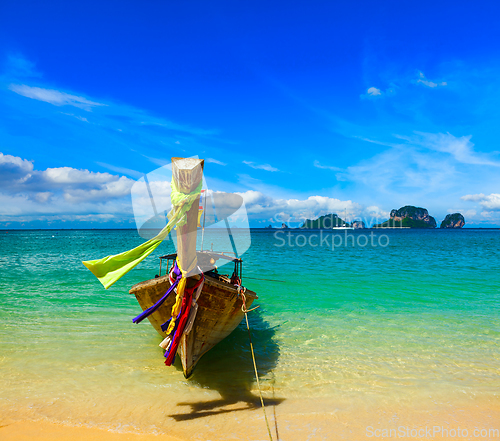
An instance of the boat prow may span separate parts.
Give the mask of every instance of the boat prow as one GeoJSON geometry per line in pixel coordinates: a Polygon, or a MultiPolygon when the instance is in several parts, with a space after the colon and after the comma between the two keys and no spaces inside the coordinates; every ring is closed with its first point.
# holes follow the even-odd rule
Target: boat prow
{"type": "MultiPolygon", "coordinates": [[[[232,285],[226,277],[212,272],[206,272],[202,291],[197,301],[198,309],[193,325],[189,333],[184,333],[180,342],[178,353],[181,359],[184,375],[187,379],[191,375],[197,363],[203,355],[231,333],[238,325],[244,317],[242,309],[242,297],[236,285],[232,285]]],[[[165,293],[171,285],[169,275],[141,282],[133,286],[129,292],[135,295],[142,309],[145,310],[155,304],[165,293]]],[[[158,309],[148,317],[152,325],[163,338],[167,336],[160,326],[171,317],[172,307],[175,301],[175,295],[170,295],[158,309]]],[[[245,289],[246,305],[248,309],[253,301],[258,298],[255,292],[245,289]]]]}

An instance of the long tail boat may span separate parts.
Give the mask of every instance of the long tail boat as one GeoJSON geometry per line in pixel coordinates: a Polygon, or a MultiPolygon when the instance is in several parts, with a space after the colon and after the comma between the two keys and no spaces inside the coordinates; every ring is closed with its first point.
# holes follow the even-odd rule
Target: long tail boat
{"type": "MultiPolygon", "coordinates": [[[[242,259],[223,253],[196,250],[197,236],[199,196],[186,214],[187,222],[183,225],[177,227],[177,253],[160,257],[160,271],[156,277],[136,284],[129,290],[130,294],[134,294],[143,311],[153,308],[177,280],[180,275],[177,264],[182,268],[198,268],[197,273],[187,277],[186,286],[188,290],[200,285],[200,279],[204,279],[200,289],[193,298],[193,310],[184,328],[177,351],[182,363],[184,376],[188,378],[203,355],[231,333],[244,318],[243,308],[244,302],[247,309],[257,297],[256,293],[242,287],[242,259]],[[220,260],[234,262],[234,270],[231,276],[219,274],[215,263],[220,260]],[[162,262],[166,260],[166,274],[161,274],[162,262]]],[[[176,187],[187,195],[201,184],[204,160],[172,158],[172,177],[176,187]]],[[[160,335],[166,339],[168,334],[166,325],[171,317],[176,297],[170,294],[160,306],[147,316],[151,324],[160,335]]]]}
{"type": "MultiPolygon", "coordinates": [[[[168,214],[169,222],[155,237],[131,250],[99,259],[82,262],[98,279],[106,289],[137,265],[155,250],[175,226],[177,233],[177,253],[160,257],[160,274],[153,279],[134,285],[129,292],[134,294],[144,311],[132,321],[138,323],[147,317],[153,326],[164,339],[160,345],[165,351],[165,365],[171,365],[179,352],[185,377],[190,376],[202,355],[231,333],[242,320],[245,311],[257,297],[255,293],[242,287],[242,259],[225,254],[196,250],[199,202],[201,192],[204,160],[189,158],[172,158],[172,173],[171,190],[172,211],[168,214]],[[232,276],[219,274],[214,263],[221,259],[229,260],[235,264],[232,276]],[[167,259],[167,275],[161,276],[161,261],[167,259]]],[[[228,205],[234,205],[234,197],[232,202],[228,199],[228,205]]],[[[229,234],[229,225],[224,217],[229,234]]]]}

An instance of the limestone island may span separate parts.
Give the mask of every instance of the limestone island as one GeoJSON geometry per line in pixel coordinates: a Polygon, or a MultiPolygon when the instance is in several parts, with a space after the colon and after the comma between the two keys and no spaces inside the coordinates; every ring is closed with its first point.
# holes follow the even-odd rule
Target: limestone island
{"type": "Polygon", "coordinates": [[[352,222],[351,225],[354,229],[362,229],[366,228],[366,226],[364,222],[360,220],[356,220],[352,222]]]}
{"type": "Polygon", "coordinates": [[[380,224],[374,225],[373,228],[436,228],[437,224],[435,219],[429,215],[427,209],[413,206],[404,206],[397,210],[393,209],[390,214],[390,219],[380,224]]]}
{"type": "Polygon", "coordinates": [[[462,228],[465,224],[465,220],[464,216],[460,213],[455,213],[451,214],[448,214],[445,218],[441,223],[440,228],[462,228]]]}

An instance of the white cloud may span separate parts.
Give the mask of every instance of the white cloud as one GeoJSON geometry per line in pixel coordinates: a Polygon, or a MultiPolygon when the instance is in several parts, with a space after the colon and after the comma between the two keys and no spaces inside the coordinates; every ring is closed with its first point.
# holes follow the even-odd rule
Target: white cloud
{"type": "Polygon", "coordinates": [[[383,141],[373,140],[369,138],[358,136],[354,136],[354,138],[360,139],[360,140],[371,143],[386,146],[390,147],[394,147],[398,144],[394,143],[385,142],[383,141]]]}
{"type": "Polygon", "coordinates": [[[394,91],[393,89],[388,89],[384,92],[382,92],[382,90],[375,87],[372,87],[368,88],[365,94],[361,94],[360,97],[362,99],[378,99],[387,94],[391,95],[395,92],[394,91]]]}
{"type": "Polygon", "coordinates": [[[117,177],[109,173],[91,172],[87,170],[77,169],[69,167],[61,167],[57,168],[48,168],[40,173],[45,181],[58,184],[82,184],[86,183],[97,184],[104,184],[116,179],[117,177]]]}
{"type": "Polygon", "coordinates": [[[421,196],[433,192],[443,193],[468,181],[472,174],[470,165],[481,166],[475,171],[475,177],[471,181],[477,181],[483,174],[497,172],[490,167],[500,167],[500,161],[496,161],[488,155],[475,151],[470,136],[458,137],[448,134],[417,133],[416,136],[405,137],[394,135],[405,142],[395,144],[378,154],[335,174],[338,180],[354,182],[364,184],[371,190],[398,195],[408,194],[412,191],[421,196]]]}
{"type": "MultiPolygon", "coordinates": [[[[174,122],[152,117],[147,118],[149,119],[139,121],[139,124],[144,127],[152,128],[156,131],[160,130],[161,131],[176,130],[198,135],[203,136],[213,136],[218,134],[218,130],[209,130],[194,128],[187,126],[183,126],[174,122]]],[[[143,119],[146,115],[142,112],[138,111],[138,116],[142,116],[143,119]]],[[[181,143],[178,139],[173,143],[180,145],[181,143]]]]}
{"type": "Polygon", "coordinates": [[[41,77],[42,75],[36,71],[35,64],[26,59],[20,54],[8,54],[6,62],[6,70],[9,75],[19,78],[24,77],[41,77]]]}
{"type": "Polygon", "coordinates": [[[102,162],[96,161],[96,164],[100,166],[121,174],[131,176],[137,179],[138,179],[144,176],[144,173],[128,168],[117,166],[116,166],[102,162]]]}
{"type": "Polygon", "coordinates": [[[492,211],[500,211],[500,194],[493,193],[489,195],[487,195],[480,193],[482,194],[475,194],[462,196],[461,199],[465,201],[479,202],[483,210],[487,212],[492,211]]]}
{"type": "Polygon", "coordinates": [[[397,145],[353,166],[349,166],[346,170],[336,174],[337,179],[341,181],[349,181],[364,185],[371,190],[379,193],[407,193],[411,189],[427,192],[435,190],[439,188],[444,189],[454,182],[456,172],[453,166],[449,161],[444,160],[437,162],[432,156],[423,153],[411,145],[397,145]]]}
{"type": "Polygon", "coordinates": [[[5,90],[1,92],[11,96],[7,103],[6,112],[13,112],[13,117],[20,121],[29,117],[31,130],[27,133],[18,135],[24,137],[26,142],[38,149],[46,147],[38,134],[57,130],[58,136],[51,143],[51,149],[64,151],[69,143],[75,148],[85,149],[90,139],[91,149],[95,152],[113,145],[129,157],[138,152],[154,156],[155,146],[161,145],[170,150],[174,148],[178,149],[179,144],[200,145],[200,137],[212,137],[219,134],[219,130],[201,129],[180,124],[150,114],[142,109],[120,103],[106,102],[80,91],[61,90],[55,87],[46,86],[40,81],[33,83],[30,78],[36,74],[33,64],[19,56],[8,58],[2,78],[6,84],[5,90]],[[58,107],[56,112],[48,112],[46,102],[58,107]],[[75,125],[75,119],[86,124],[79,127],[75,125]],[[25,107],[29,102],[28,98],[34,100],[31,106],[25,107]],[[125,145],[130,153],[128,155],[123,148],[125,145]],[[94,111],[90,119],[89,115],[90,110],[94,111]],[[32,107],[37,101],[38,105],[32,107]],[[81,133],[75,135],[75,131],[81,133]]]}
{"type": "Polygon", "coordinates": [[[380,96],[382,94],[380,89],[374,87],[370,87],[369,89],[368,87],[367,94],[370,96],[380,96]]]}
{"type": "Polygon", "coordinates": [[[16,184],[21,183],[30,177],[33,170],[33,162],[22,158],[10,155],[5,155],[0,152],[0,186],[4,183],[16,184]]]}
{"type": "Polygon", "coordinates": [[[208,158],[205,160],[209,163],[213,163],[223,166],[227,165],[227,164],[218,160],[212,158],[208,158]]]}
{"type": "Polygon", "coordinates": [[[81,121],[89,123],[88,119],[79,115],[76,115],[71,113],[61,112],[61,114],[74,117],[75,118],[81,121]]]}
{"type": "Polygon", "coordinates": [[[53,193],[49,192],[39,192],[34,195],[34,199],[37,201],[41,203],[46,203],[53,195],[53,193]]]}
{"type": "Polygon", "coordinates": [[[122,176],[117,180],[113,180],[103,183],[96,188],[88,189],[84,189],[78,188],[65,190],[63,195],[65,200],[71,203],[78,203],[84,201],[106,201],[112,199],[119,199],[130,195],[130,190],[134,182],[128,178],[122,176]]]}
{"type": "Polygon", "coordinates": [[[70,105],[76,107],[89,111],[90,111],[92,107],[99,106],[105,106],[105,104],[94,102],[80,96],[73,95],[53,89],[46,89],[37,87],[33,87],[22,84],[10,84],[9,89],[14,92],[25,97],[42,101],[58,106],[70,105]]]}
{"type": "Polygon", "coordinates": [[[243,161],[243,163],[255,169],[261,169],[266,171],[275,172],[280,170],[268,164],[257,164],[253,162],[247,161],[243,161]]]}
{"type": "Polygon", "coordinates": [[[0,193],[0,219],[5,222],[8,218],[19,222],[23,216],[31,216],[31,221],[41,215],[47,216],[103,214],[119,217],[129,217],[131,214],[130,203],[129,199],[117,198],[112,198],[96,200],[85,198],[72,197],[67,198],[60,192],[27,192],[12,194],[0,193]]]}
{"type": "Polygon", "coordinates": [[[119,176],[108,173],[102,173],[68,167],[50,168],[43,170],[34,170],[33,162],[17,157],[0,153],[0,196],[2,215],[14,215],[38,213],[50,214],[104,212],[109,209],[111,213],[118,211],[123,212],[130,211],[129,206],[130,189],[134,181],[124,176],[119,176]]]}
{"type": "MultiPolygon", "coordinates": [[[[35,226],[38,228],[54,227],[63,228],[68,225],[72,227],[84,225],[101,226],[107,223],[110,227],[123,226],[129,228],[133,227],[133,218],[129,217],[124,217],[122,213],[113,214],[107,213],[79,214],[49,214],[37,213],[35,214],[19,214],[14,217],[0,214],[0,222],[4,228],[21,227],[28,227],[35,226]]],[[[2,196],[0,193],[0,202],[2,202],[2,196]]]]}
{"type": "Polygon", "coordinates": [[[377,206],[371,205],[373,206],[369,206],[364,209],[364,213],[369,217],[375,219],[386,219],[390,217],[390,212],[383,209],[377,206]]]}
{"type": "Polygon", "coordinates": [[[321,169],[326,169],[334,171],[343,171],[343,169],[338,167],[332,166],[323,165],[317,160],[315,160],[314,163],[314,167],[321,169]]]}
{"type": "Polygon", "coordinates": [[[417,81],[417,83],[419,83],[431,88],[435,88],[439,86],[446,86],[447,84],[447,82],[439,82],[437,83],[426,79],[424,74],[421,72],[419,72],[419,78],[417,81]]]}
{"type": "Polygon", "coordinates": [[[385,220],[389,217],[389,213],[382,210],[374,205],[366,208],[361,204],[348,200],[342,200],[335,198],[317,195],[311,196],[305,199],[285,198],[276,198],[266,195],[259,191],[249,190],[250,191],[236,193],[243,197],[247,211],[250,217],[254,219],[272,219],[275,223],[288,222],[291,227],[299,227],[307,219],[313,219],[326,214],[335,213],[344,218],[347,209],[347,220],[363,219],[368,225],[379,221],[385,220]]]}
{"type": "MultiPolygon", "coordinates": [[[[334,172],[338,181],[346,181],[344,185],[349,187],[349,195],[359,202],[369,205],[375,204],[387,210],[405,205],[424,206],[436,219],[444,217],[453,207],[453,212],[460,211],[463,215],[467,210],[456,210],[462,203],[461,196],[466,195],[471,202],[473,197],[482,204],[482,208],[478,205],[476,214],[468,213],[467,224],[483,224],[487,219],[491,225],[494,219],[486,213],[492,213],[497,224],[500,220],[495,196],[488,197],[480,194],[498,194],[498,171],[499,161],[496,153],[484,153],[477,150],[471,140],[471,136],[459,137],[448,134],[417,133],[411,136],[394,135],[398,143],[379,143],[387,145],[381,152],[346,168],[345,171],[334,172]]],[[[374,141],[366,138],[367,143],[374,141]]]]}
{"type": "Polygon", "coordinates": [[[474,151],[474,144],[470,141],[473,135],[456,137],[449,133],[445,134],[439,133],[435,134],[419,132],[415,132],[418,137],[409,137],[411,138],[400,137],[400,139],[405,139],[414,144],[420,145],[429,149],[449,154],[453,156],[456,161],[466,164],[491,166],[500,167],[500,161],[496,160],[485,154],[474,151]]]}

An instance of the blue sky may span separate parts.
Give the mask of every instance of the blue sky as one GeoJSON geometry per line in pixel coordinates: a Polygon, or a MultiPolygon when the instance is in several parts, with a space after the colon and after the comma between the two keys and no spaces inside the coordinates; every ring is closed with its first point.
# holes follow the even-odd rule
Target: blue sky
{"type": "Polygon", "coordinates": [[[197,155],[208,160],[204,172],[215,190],[241,192],[254,227],[347,210],[349,219],[386,220],[391,209],[409,204],[425,207],[440,222],[448,212],[462,211],[469,226],[500,226],[500,149],[498,143],[500,56],[499,4],[495,2],[267,2],[48,2],[1,2],[0,11],[0,227],[134,227],[130,191],[135,179],[170,161],[170,157],[197,155]]]}

